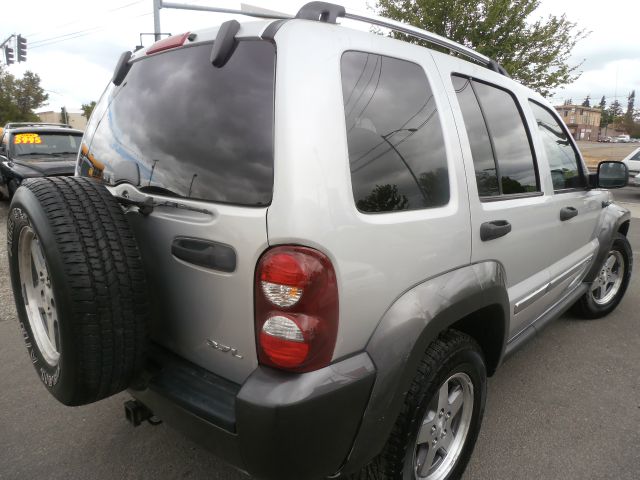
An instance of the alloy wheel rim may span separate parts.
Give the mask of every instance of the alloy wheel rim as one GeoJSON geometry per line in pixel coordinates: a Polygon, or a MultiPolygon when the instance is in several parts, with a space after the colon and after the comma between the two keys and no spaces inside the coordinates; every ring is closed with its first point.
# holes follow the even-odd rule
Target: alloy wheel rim
{"type": "Polygon", "coordinates": [[[590,292],[592,299],[597,305],[605,305],[612,301],[619,291],[623,281],[625,270],[624,261],[622,255],[619,251],[611,250],[607,256],[602,268],[597,277],[592,284],[590,292]]]}
{"type": "Polygon", "coordinates": [[[447,379],[440,387],[430,402],[419,430],[414,451],[413,466],[416,480],[440,480],[446,478],[454,468],[465,444],[469,432],[474,403],[474,395],[473,384],[469,376],[463,372],[458,372],[447,379]]]}
{"type": "Polygon", "coordinates": [[[59,362],[60,354],[60,337],[58,315],[48,268],[40,242],[31,226],[24,226],[20,232],[18,243],[18,264],[20,283],[26,312],[33,337],[43,358],[51,367],[55,367],[59,362]]]}

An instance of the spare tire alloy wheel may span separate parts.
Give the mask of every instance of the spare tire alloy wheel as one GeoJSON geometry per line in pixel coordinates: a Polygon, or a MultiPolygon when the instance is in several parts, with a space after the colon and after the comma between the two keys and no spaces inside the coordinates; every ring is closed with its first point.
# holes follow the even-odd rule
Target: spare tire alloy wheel
{"type": "Polygon", "coordinates": [[[82,405],[94,402],[124,390],[139,378],[144,366],[147,337],[148,297],[142,260],[133,234],[118,202],[104,186],[85,178],[65,177],[27,179],[16,191],[11,203],[7,223],[7,247],[12,285],[21,332],[31,360],[41,380],[51,394],[62,403],[68,405],[82,405]]]}
{"type": "MultiPolygon", "coordinates": [[[[60,354],[60,340],[58,318],[50,275],[40,243],[31,225],[24,225],[20,231],[18,241],[18,260],[20,284],[29,326],[42,357],[49,366],[54,368],[58,366],[60,354]]],[[[50,385],[54,378],[46,380],[50,385]]]]}

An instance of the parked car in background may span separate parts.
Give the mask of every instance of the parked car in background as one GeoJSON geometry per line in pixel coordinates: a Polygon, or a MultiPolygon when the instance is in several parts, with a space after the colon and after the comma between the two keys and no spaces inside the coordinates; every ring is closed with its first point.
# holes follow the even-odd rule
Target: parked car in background
{"type": "Polygon", "coordinates": [[[629,176],[634,176],[640,173],[640,146],[634,150],[626,157],[622,161],[627,167],[629,171],[629,176]]]}
{"type": "Polygon", "coordinates": [[[615,143],[628,143],[632,140],[631,139],[629,135],[619,135],[615,137],[613,137],[612,141],[615,143]]]}
{"type": "Polygon", "coordinates": [[[50,176],[73,175],[75,168],[75,162],[80,146],[83,132],[72,128],[65,124],[25,123],[7,123],[3,129],[0,145],[0,195],[11,198],[23,180],[27,178],[50,176]]]}

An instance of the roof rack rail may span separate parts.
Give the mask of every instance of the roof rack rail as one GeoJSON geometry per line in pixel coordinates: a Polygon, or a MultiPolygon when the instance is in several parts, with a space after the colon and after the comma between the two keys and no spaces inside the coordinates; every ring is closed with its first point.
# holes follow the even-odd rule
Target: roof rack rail
{"type": "Polygon", "coordinates": [[[6,124],[6,128],[26,127],[33,126],[55,126],[67,128],[72,128],[71,125],[64,123],[60,123],[38,122],[9,122],[6,124]]]}
{"type": "Polygon", "coordinates": [[[439,46],[472,59],[503,75],[508,76],[506,70],[496,61],[468,47],[429,31],[387,18],[374,15],[367,15],[347,10],[342,6],[325,2],[315,1],[302,6],[295,18],[300,18],[331,23],[336,23],[336,18],[341,17],[390,29],[439,46]]]}
{"type": "Polygon", "coordinates": [[[350,10],[346,10],[343,6],[326,2],[314,1],[308,3],[301,7],[295,17],[287,14],[267,10],[242,3],[240,10],[209,6],[170,3],[160,0],[160,8],[172,8],[244,15],[263,18],[282,19],[290,19],[295,18],[319,21],[329,23],[336,23],[337,18],[343,18],[378,26],[408,35],[418,39],[427,41],[476,61],[490,69],[508,77],[508,72],[496,61],[468,47],[429,31],[404,23],[383,17],[359,13],[350,10]]]}

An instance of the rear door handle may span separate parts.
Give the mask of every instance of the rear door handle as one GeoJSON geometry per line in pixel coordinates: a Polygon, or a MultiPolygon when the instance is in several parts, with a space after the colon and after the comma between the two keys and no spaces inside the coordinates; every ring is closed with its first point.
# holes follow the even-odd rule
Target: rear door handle
{"type": "Polygon", "coordinates": [[[576,208],[572,207],[565,207],[560,210],[560,219],[561,221],[565,221],[570,219],[578,215],[578,211],[576,208]]]}
{"type": "Polygon", "coordinates": [[[236,265],[236,254],[233,248],[224,244],[207,240],[184,237],[176,237],[172,243],[171,248],[171,253],[176,257],[186,262],[200,266],[229,273],[235,271],[236,265]]]}
{"type": "Polygon", "coordinates": [[[496,220],[488,222],[482,223],[480,227],[480,236],[482,241],[492,240],[503,236],[507,234],[511,231],[512,227],[508,221],[504,220],[496,220]]]}

